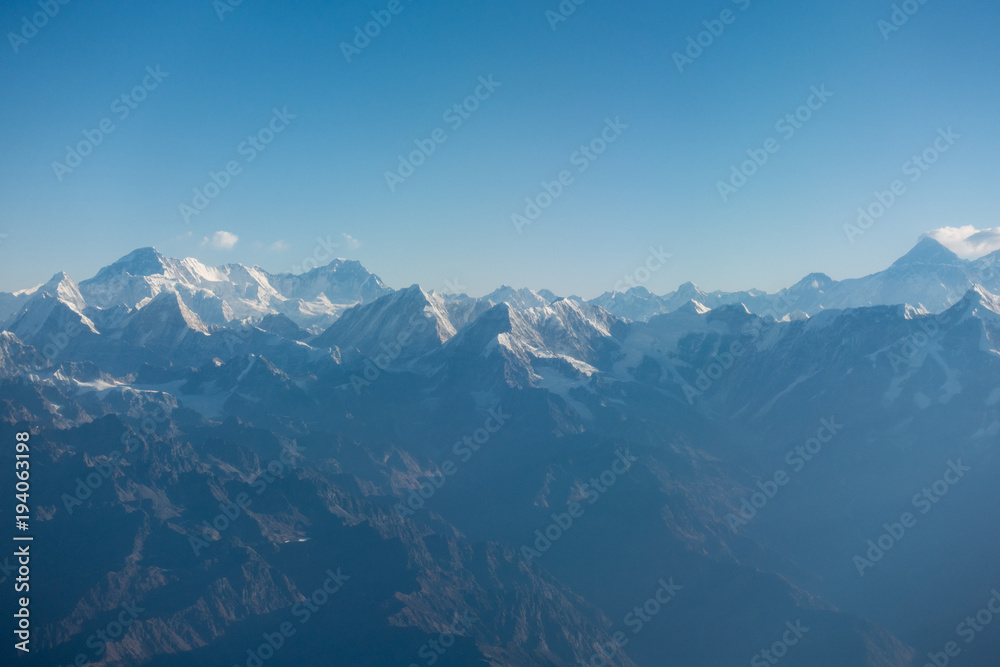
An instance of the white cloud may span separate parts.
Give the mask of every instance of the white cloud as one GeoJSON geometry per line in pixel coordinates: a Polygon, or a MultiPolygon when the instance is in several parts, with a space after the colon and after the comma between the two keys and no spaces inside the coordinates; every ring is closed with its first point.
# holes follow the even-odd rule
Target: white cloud
{"type": "Polygon", "coordinates": [[[287,250],[290,246],[290,244],[283,240],[277,240],[268,246],[267,249],[274,252],[281,252],[287,250]]]}
{"type": "Polygon", "coordinates": [[[971,225],[959,227],[944,227],[928,232],[924,235],[939,242],[960,257],[967,259],[974,259],[1000,249],[1000,227],[994,228],[978,229],[971,225]]]}
{"type": "Polygon", "coordinates": [[[226,250],[231,249],[237,244],[239,237],[232,233],[225,231],[216,231],[211,238],[205,237],[200,245],[204,246],[209,245],[215,249],[222,249],[226,250]]]}
{"type": "Polygon", "coordinates": [[[345,240],[347,248],[351,250],[355,250],[361,246],[361,242],[347,233],[342,234],[345,240]]]}

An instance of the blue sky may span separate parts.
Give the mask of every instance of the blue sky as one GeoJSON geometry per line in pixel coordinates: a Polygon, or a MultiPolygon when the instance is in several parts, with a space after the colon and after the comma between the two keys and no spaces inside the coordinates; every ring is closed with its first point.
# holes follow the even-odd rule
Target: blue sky
{"type": "Polygon", "coordinates": [[[466,3],[401,0],[389,24],[348,62],[341,47],[389,1],[284,3],[245,0],[222,17],[211,0],[156,3],[70,1],[26,40],[14,37],[40,8],[37,2],[12,0],[0,8],[0,138],[0,290],[27,288],[63,269],[80,281],[136,247],[153,245],[169,256],[194,256],[209,264],[240,262],[279,272],[300,268],[322,239],[337,242],[336,255],[357,259],[391,285],[444,289],[448,280],[479,296],[503,283],[594,297],[646,262],[651,245],[672,255],[644,286],[661,294],[690,279],[707,289],[781,288],[816,270],[841,279],[880,270],[909,249],[923,232],[940,227],[998,227],[1000,7],[985,0],[928,0],[896,30],[879,29],[893,14],[893,2],[849,0],[833,3],[749,0],[681,3],[586,1],[554,28],[545,11],[558,9],[557,0],[466,3]],[[898,179],[906,191],[852,244],[843,228],[898,179]],[[724,202],[717,184],[770,138],[779,148],[724,202]],[[565,170],[573,179],[536,220],[517,231],[511,218],[565,170]],[[239,173],[189,222],[179,209],[232,161],[239,173]],[[949,127],[958,138],[913,182],[902,167],[949,127]],[[823,86],[832,94],[791,137],[774,126],[823,86]],[[721,15],[731,22],[680,72],[673,56],[721,15]],[[405,180],[390,187],[385,177],[420,140],[436,148],[405,180]],[[627,127],[592,161],[575,152],[600,137],[609,119],[627,127]],[[102,140],[71,172],[52,166],[66,161],[66,146],[86,142],[84,131],[102,140]],[[275,108],[282,114],[272,141],[259,152],[243,143],[273,122],[275,108]],[[459,127],[445,112],[478,90],[481,98],[459,127]],[[129,108],[119,99],[146,81],[129,108]],[[429,140],[440,127],[446,142],[429,140]]]}

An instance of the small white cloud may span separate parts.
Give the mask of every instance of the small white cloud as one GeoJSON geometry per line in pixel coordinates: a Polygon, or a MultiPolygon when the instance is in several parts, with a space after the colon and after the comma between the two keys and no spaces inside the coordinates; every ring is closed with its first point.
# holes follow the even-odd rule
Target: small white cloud
{"type": "Polygon", "coordinates": [[[237,244],[239,237],[232,233],[225,231],[216,231],[211,238],[205,237],[200,245],[204,246],[208,245],[215,249],[222,249],[226,250],[231,249],[237,244]]]}
{"type": "Polygon", "coordinates": [[[270,244],[267,248],[268,250],[274,252],[282,252],[286,250],[290,247],[290,244],[283,240],[278,240],[270,244]]]}
{"type": "Polygon", "coordinates": [[[353,250],[357,249],[362,245],[360,241],[350,235],[350,234],[344,233],[342,235],[345,240],[346,245],[348,249],[353,250]]]}
{"type": "Polygon", "coordinates": [[[1000,249],[1000,227],[994,228],[978,229],[971,225],[959,227],[944,227],[927,232],[926,236],[939,242],[960,257],[967,259],[974,259],[1000,249]]]}

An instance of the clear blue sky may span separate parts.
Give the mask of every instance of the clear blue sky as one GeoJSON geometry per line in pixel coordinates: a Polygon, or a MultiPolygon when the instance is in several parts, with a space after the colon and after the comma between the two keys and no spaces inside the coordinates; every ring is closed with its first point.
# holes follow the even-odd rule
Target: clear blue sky
{"type": "Polygon", "coordinates": [[[153,245],[170,256],[193,256],[212,264],[243,262],[278,272],[300,267],[321,237],[341,240],[337,255],[357,259],[395,288],[415,283],[438,290],[455,278],[471,294],[484,294],[502,283],[593,297],[645,262],[651,244],[673,255],[645,286],[661,294],[689,279],[708,289],[781,288],[816,270],[840,279],[879,270],[909,249],[924,231],[944,226],[994,227],[999,213],[1000,6],[990,0],[930,0],[886,41],[877,24],[892,14],[892,1],[850,0],[833,3],[749,0],[676,3],[587,1],[553,31],[544,11],[558,8],[558,0],[479,2],[400,0],[401,12],[348,64],[340,47],[389,0],[285,3],[245,0],[221,21],[211,0],[152,3],[71,1],[15,51],[9,35],[39,9],[35,1],[7,0],[0,9],[0,234],[0,290],[20,289],[44,281],[60,269],[80,281],[136,247],[153,245]],[[939,129],[950,126],[962,137],[852,246],[842,227],[901,175],[903,162],[932,144],[939,129]],[[723,203],[715,184],[771,136],[781,147],[740,190],[723,203]],[[540,218],[517,234],[510,217],[565,168],[575,180],[540,218]],[[188,225],[177,208],[232,159],[243,171],[188,225]],[[383,174],[439,127],[449,138],[393,192],[383,174]],[[51,165],[108,117],[115,129],[60,183],[51,165]],[[671,56],[728,8],[735,20],[681,73],[671,56]],[[833,96],[787,141],[774,125],[824,83],[833,96]],[[599,136],[608,117],[629,126],[582,174],[570,161],[575,150],[599,136]],[[456,130],[442,116],[491,74],[502,85],[456,130]],[[269,123],[275,106],[296,116],[251,163],[237,147],[269,123]],[[169,74],[122,120],[114,100],[142,83],[149,65],[169,74]],[[229,249],[203,242],[220,230],[239,238],[229,249]]]}

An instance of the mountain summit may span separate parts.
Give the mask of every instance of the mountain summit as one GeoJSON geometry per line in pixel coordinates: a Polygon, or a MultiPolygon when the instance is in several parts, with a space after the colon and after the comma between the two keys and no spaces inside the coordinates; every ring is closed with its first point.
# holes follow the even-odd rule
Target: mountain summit
{"type": "Polygon", "coordinates": [[[925,236],[906,254],[895,262],[892,266],[902,266],[916,264],[931,264],[959,266],[964,262],[956,254],[934,239],[925,236]]]}

